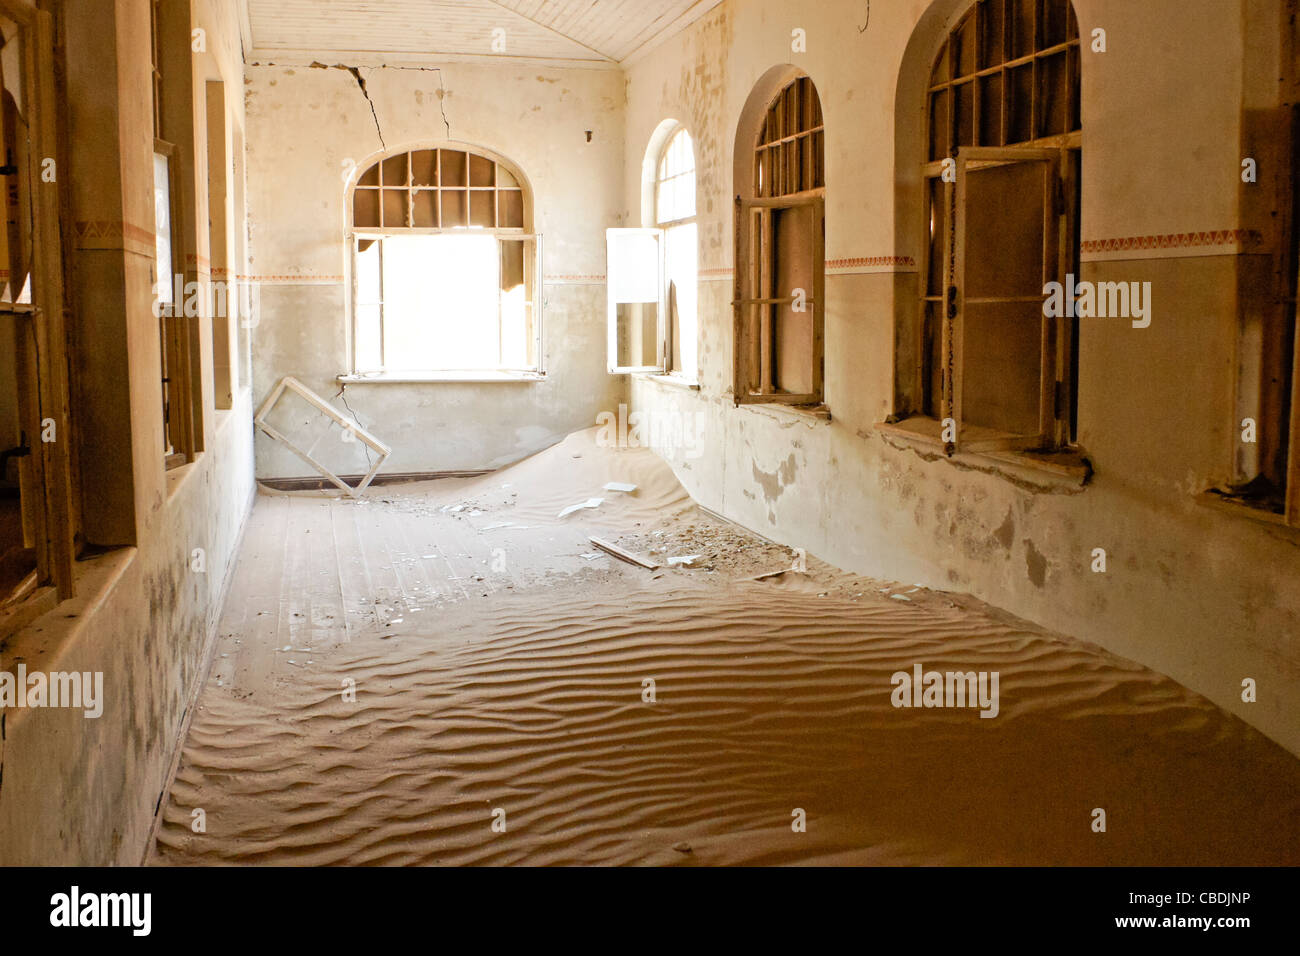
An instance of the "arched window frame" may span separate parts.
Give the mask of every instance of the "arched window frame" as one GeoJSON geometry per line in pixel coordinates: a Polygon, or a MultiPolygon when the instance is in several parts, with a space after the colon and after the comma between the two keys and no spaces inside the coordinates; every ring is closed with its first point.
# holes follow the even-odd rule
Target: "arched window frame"
{"type": "Polygon", "coordinates": [[[662,364],[664,373],[677,375],[694,382],[698,375],[698,269],[697,188],[694,141],[686,127],[679,124],[673,127],[658,153],[654,173],[653,194],[654,226],[663,232],[666,288],[665,299],[666,311],[663,325],[662,364]]]}
{"type": "Polygon", "coordinates": [[[499,154],[478,146],[451,141],[392,149],[359,165],[348,186],[346,240],[350,273],[350,373],[342,380],[453,381],[502,381],[543,377],[541,236],[532,230],[533,204],[531,189],[519,168],[499,154]],[[363,301],[358,265],[361,244],[377,240],[387,237],[481,235],[497,239],[502,273],[517,273],[524,287],[526,359],[521,363],[505,362],[473,367],[432,364],[426,369],[389,368],[384,330],[391,318],[385,313],[381,282],[378,301],[363,301]],[[363,314],[367,308],[378,309],[378,362],[367,362],[363,323],[372,320],[363,314]]]}
{"type": "Polygon", "coordinates": [[[651,136],[642,163],[642,227],[607,229],[607,336],[608,368],[611,374],[642,373],[671,376],[694,386],[698,372],[698,249],[694,142],[685,125],[671,119],[662,121],[651,136]],[[678,311],[684,297],[686,308],[678,311]]]}
{"type": "Polygon", "coordinates": [[[796,69],[773,68],[752,91],[738,129],[736,170],[734,338],[733,395],[736,404],[776,404],[816,406],[823,402],[824,332],[824,299],[825,131],[820,97],[811,78],[796,69]],[[794,278],[789,289],[781,287],[779,247],[793,250],[788,257],[794,278]]]}
{"type": "Polygon", "coordinates": [[[905,430],[944,444],[948,453],[1068,449],[1076,431],[1077,321],[1070,315],[1040,318],[1037,355],[1039,374],[1036,397],[1025,393],[1022,401],[1037,403],[1035,423],[1008,430],[966,424],[975,403],[964,383],[965,360],[980,355],[970,336],[971,308],[1003,302],[1006,310],[1046,299],[1047,283],[1078,274],[1081,147],[1080,46],[1077,21],[1069,0],[975,0],[947,34],[933,59],[925,96],[922,164],[923,250],[912,387],[902,390],[917,397],[915,407],[903,409],[905,430]],[[971,212],[985,171],[1018,166],[1021,171],[1038,168],[1023,179],[1042,189],[1043,290],[1017,289],[1017,295],[967,296],[963,293],[977,261],[966,232],[979,217],[971,212]]]}

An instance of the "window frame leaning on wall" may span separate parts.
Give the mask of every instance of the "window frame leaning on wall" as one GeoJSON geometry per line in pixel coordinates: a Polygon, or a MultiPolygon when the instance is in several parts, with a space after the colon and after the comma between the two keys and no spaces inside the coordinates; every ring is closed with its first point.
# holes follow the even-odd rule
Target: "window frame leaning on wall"
{"type": "Polygon", "coordinates": [[[58,98],[54,66],[55,27],[52,15],[19,0],[0,0],[0,17],[16,27],[17,37],[7,37],[7,42],[21,41],[23,109],[27,142],[25,169],[28,189],[19,189],[22,222],[31,233],[31,255],[27,265],[31,281],[31,300],[29,304],[7,302],[0,306],[0,321],[18,323],[19,405],[27,450],[20,463],[24,526],[36,552],[36,567],[13,594],[0,595],[0,639],[73,596],[76,522],[70,413],[63,263],[60,235],[62,208],[57,174],[62,156],[57,130],[58,98]],[[42,176],[47,163],[53,163],[54,177],[42,176]]]}
{"type": "Polygon", "coordinates": [[[899,362],[899,408],[885,429],[943,446],[946,452],[1072,452],[1076,427],[1077,319],[1042,315],[1038,333],[1037,415],[1033,424],[1015,429],[970,426],[962,419],[970,405],[963,384],[965,359],[973,357],[968,341],[969,309],[994,299],[1044,302],[1046,293],[965,298],[969,271],[973,266],[968,232],[971,215],[972,173],[1002,165],[1044,163],[1042,244],[1044,285],[1078,273],[1081,148],[1080,41],[1077,20],[1069,0],[1033,0],[1033,36],[1020,32],[1026,24],[1007,15],[1016,5],[1009,0],[975,0],[945,36],[932,60],[925,88],[920,202],[922,247],[916,320],[899,334],[912,336],[912,363],[899,362]],[[956,423],[955,435],[947,434],[942,424],[949,419],[956,423]]]}
{"type": "Polygon", "coordinates": [[[390,149],[355,167],[346,190],[346,243],[349,275],[348,371],[340,381],[506,381],[545,378],[543,267],[542,234],[532,231],[533,201],[531,189],[518,167],[501,155],[479,146],[450,141],[390,149]],[[415,371],[387,368],[384,346],[386,320],[382,292],[377,303],[361,303],[358,258],[362,241],[387,239],[387,237],[481,235],[496,238],[499,258],[506,243],[521,243],[524,307],[532,326],[526,339],[533,361],[521,367],[437,368],[415,371]],[[361,305],[378,305],[379,369],[360,366],[361,305]],[[444,170],[444,155],[463,154],[463,183],[449,182],[444,170]],[[476,167],[483,178],[483,163],[491,163],[491,185],[474,185],[476,167]],[[502,170],[513,180],[513,185],[500,185],[502,170]],[[491,224],[486,223],[487,198],[491,198],[491,224]],[[390,177],[400,178],[400,182],[388,183],[390,177]],[[417,168],[428,171],[417,176],[417,168]]]}
{"type": "Polygon", "coordinates": [[[820,405],[824,398],[825,210],[825,125],[819,94],[811,78],[801,72],[782,84],[769,100],[752,135],[753,166],[749,182],[736,194],[734,231],[736,268],[733,307],[733,397],[736,404],[820,405]],[[778,308],[798,304],[808,313],[807,389],[785,389],[777,383],[778,368],[782,363],[778,308]],[[792,218],[805,217],[808,230],[803,251],[794,261],[807,267],[811,287],[801,295],[781,295],[775,286],[778,263],[778,217],[788,213],[792,218]]]}

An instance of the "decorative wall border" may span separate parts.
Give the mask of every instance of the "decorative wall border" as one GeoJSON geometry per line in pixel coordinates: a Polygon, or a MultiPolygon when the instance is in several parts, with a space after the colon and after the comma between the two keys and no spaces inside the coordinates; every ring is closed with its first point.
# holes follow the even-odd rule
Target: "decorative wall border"
{"type": "Polygon", "coordinates": [[[317,274],[300,274],[255,274],[244,276],[237,276],[238,281],[246,282],[259,285],[338,285],[343,284],[345,278],[341,275],[317,274]]]}
{"type": "Polygon", "coordinates": [[[154,231],[130,222],[109,220],[87,220],[73,222],[74,242],[76,248],[88,250],[124,250],[152,256],[156,250],[156,236],[154,231]]]}
{"type": "Polygon", "coordinates": [[[544,276],[544,283],[550,285],[603,285],[606,281],[606,275],[556,274],[549,274],[544,276]]]}
{"type": "Polygon", "coordinates": [[[1232,255],[1262,251],[1263,237],[1257,230],[1231,229],[1099,239],[1086,239],[1081,242],[1081,260],[1096,261],[1131,259],[1176,258],[1216,255],[1232,255]]]}
{"type": "Polygon", "coordinates": [[[916,260],[910,256],[877,256],[873,257],[850,257],[827,259],[825,265],[827,273],[835,275],[888,273],[901,272],[913,272],[917,270],[916,260]]]}

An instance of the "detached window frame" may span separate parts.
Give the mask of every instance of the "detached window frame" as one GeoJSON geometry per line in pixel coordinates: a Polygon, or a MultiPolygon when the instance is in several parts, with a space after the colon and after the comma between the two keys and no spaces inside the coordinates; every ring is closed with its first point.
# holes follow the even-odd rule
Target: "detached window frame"
{"type": "Polygon", "coordinates": [[[943,446],[946,453],[1075,452],[1078,319],[1043,315],[1046,284],[1078,273],[1081,148],[1080,97],[1080,42],[1077,21],[1069,0],[1037,0],[1021,8],[1010,0],[975,0],[947,37],[934,59],[926,96],[925,153],[921,167],[924,250],[913,342],[914,367],[901,370],[899,410],[883,428],[943,446]],[[978,200],[970,175],[984,169],[1015,163],[1045,163],[1042,203],[1042,287],[1032,295],[1020,292],[966,298],[973,260],[969,233],[971,202],[978,200]],[[966,359],[977,357],[970,343],[971,308],[1003,300],[1010,308],[1038,301],[1040,312],[1036,425],[1019,429],[990,428],[963,419],[975,404],[964,388],[966,359]],[[1032,21],[1010,16],[1013,10],[1033,12],[1032,21]],[[949,420],[956,424],[955,435],[943,426],[949,420]]]}
{"type": "MultiPolygon", "coordinates": [[[[446,145],[405,149],[384,155],[364,170],[350,189],[348,230],[345,237],[350,271],[350,372],[339,378],[345,381],[506,381],[539,379],[545,376],[544,358],[542,236],[525,227],[532,220],[531,197],[520,172],[503,158],[470,146],[446,145]],[[391,367],[387,353],[390,320],[383,293],[383,241],[421,236],[481,236],[494,238],[498,252],[498,276],[504,274],[507,248],[513,243],[523,247],[511,259],[521,261],[520,279],[524,288],[525,342],[532,359],[521,364],[470,366],[449,365],[412,368],[391,367]],[[364,301],[359,263],[363,243],[379,242],[379,295],[377,301],[364,301]],[[377,337],[378,367],[367,367],[360,343],[377,337]],[[365,321],[377,321],[376,329],[362,329],[365,321]],[[377,309],[377,319],[368,319],[366,309],[377,309]]],[[[502,322],[501,296],[507,291],[498,287],[498,323],[502,322]]]]}
{"type": "Polygon", "coordinates": [[[733,397],[736,404],[778,404],[794,406],[819,406],[824,400],[825,207],[825,127],[819,95],[811,78],[801,74],[788,81],[772,98],[755,133],[752,177],[735,199],[736,268],[733,307],[733,397]],[[807,337],[806,356],[794,355],[800,378],[808,383],[805,389],[784,387],[781,370],[791,362],[782,337],[787,332],[807,337]],[[804,242],[791,258],[790,269],[807,274],[806,285],[784,290],[777,287],[778,273],[785,267],[779,247],[804,242]],[[795,226],[801,217],[808,231],[801,237],[795,226]],[[795,225],[785,229],[779,224],[787,215],[795,225]],[[806,322],[793,316],[807,314],[806,333],[798,328],[806,322]]]}

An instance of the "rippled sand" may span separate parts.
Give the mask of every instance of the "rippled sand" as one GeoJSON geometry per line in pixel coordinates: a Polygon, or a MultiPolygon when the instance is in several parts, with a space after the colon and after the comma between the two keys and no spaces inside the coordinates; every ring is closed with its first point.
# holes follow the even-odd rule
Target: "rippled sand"
{"type": "MultiPolygon", "coordinates": [[[[646,572],[611,560],[581,558],[587,531],[613,536],[619,526],[643,533],[671,512],[700,534],[708,519],[696,516],[665,465],[647,453],[599,451],[588,433],[507,471],[469,481],[388,490],[366,507],[434,540],[463,532],[466,559],[486,563],[497,550],[520,555],[508,572],[485,571],[474,584],[398,584],[409,611],[374,611],[370,594],[348,594],[349,547],[338,544],[342,622],[328,623],[324,611],[286,611],[298,599],[290,574],[259,598],[267,554],[244,554],[233,599],[244,603],[205,687],[166,806],[154,861],[169,864],[1193,864],[1300,863],[1300,761],[1237,719],[1163,676],[1086,644],[1044,633],[968,600],[914,589],[906,601],[889,597],[886,585],[825,568],[764,582],[748,581],[719,555],[714,570],[646,572]],[[974,709],[895,709],[890,676],[919,662],[928,670],[999,671],[1000,715],[982,720],[974,709]],[[642,484],[638,495],[559,521],[554,507],[599,492],[599,481],[621,476],[642,484]],[[500,496],[504,481],[518,500],[453,527],[440,502],[500,496]],[[279,626],[251,626],[261,600],[278,603],[279,626]],[[297,613],[314,623],[292,633],[292,668],[281,648],[297,613]],[[480,530],[506,513],[527,527],[480,530]],[[1106,810],[1107,833],[1092,832],[1093,808],[1106,810]],[[190,829],[195,807],[206,813],[206,833],[190,829]],[[348,681],[355,682],[356,703],[342,699],[348,681]],[[806,817],[806,832],[791,828],[798,810],[806,817]]],[[[275,520],[275,500],[260,500],[253,522],[275,520]]],[[[773,549],[755,538],[752,554],[771,559],[773,549]]],[[[393,545],[388,570],[403,568],[403,554],[393,545]]],[[[358,550],[382,525],[358,531],[358,550]]],[[[312,501],[317,510],[355,506],[312,501]]]]}

